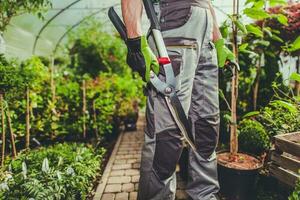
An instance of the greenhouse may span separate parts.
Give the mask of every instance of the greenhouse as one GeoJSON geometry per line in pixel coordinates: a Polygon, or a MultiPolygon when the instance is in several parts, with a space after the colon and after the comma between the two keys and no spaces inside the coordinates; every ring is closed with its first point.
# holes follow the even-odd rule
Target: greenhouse
{"type": "Polygon", "coordinates": [[[0,185],[0,199],[7,200],[81,200],[85,199],[104,200],[300,200],[300,1],[295,0],[64,0],[0,0],[0,137],[1,156],[0,185]]]}

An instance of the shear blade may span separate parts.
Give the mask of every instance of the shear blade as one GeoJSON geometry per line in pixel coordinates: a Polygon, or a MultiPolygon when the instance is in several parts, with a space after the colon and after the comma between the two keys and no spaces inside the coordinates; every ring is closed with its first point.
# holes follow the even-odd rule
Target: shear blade
{"type": "Polygon", "coordinates": [[[183,137],[186,143],[195,151],[196,151],[196,148],[194,144],[194,141],[189,124],[184,111],[176,94],[175,93],[169,97],[168,96],[164,97],[166,98],[167,105],[183,137]]]}

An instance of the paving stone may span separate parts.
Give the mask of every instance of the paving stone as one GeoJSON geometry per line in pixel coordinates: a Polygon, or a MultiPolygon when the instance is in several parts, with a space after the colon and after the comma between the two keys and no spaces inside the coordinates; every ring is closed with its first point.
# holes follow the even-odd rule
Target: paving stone
{"type": "Polygon", "coordinates": [[[138,191],[139,184],[137,183],[135,183],[135,191],[138,191]]]}
{"type": "Polygon", "coordinates": [[[139,181],[140,176],[138,175],[134,175],[136,176],[132,176],[131,181],[133,183],[138,183],[139,181]]]}
{"type": "Polygon", "coordinates": [[[130,192],[129,199],[130,200],[137,200],[137,192],[130,192]]]}
{"type": "Polygon", "coordinates": [[[118,160],[124,159],[125,155],[117,155],[115,159],[118,160]]]}
{"type": "Polygon", "coordinates": [[[125,170],[125,175],[131,176],[135,175],[139,175],[139,170],[135,169],[129,169],[125,170]]]}
{"type": "Polygon", "coordinates": [[[131,177],[129,176],[117,176],[115,177],[109,177],[108,182],[109,184],[124,183],[130,183],[131,179],[131,177]]]}
{"type": "Polygon", "coordinates": [[[105,193],[108,193],[121,192],[121,184],[108,184],[107,186],[106,184],[105,193]]]}
{"type": "Polygon", "coordinates": [[[125,174],[125,170],[113,170],[112,172],[111,170],[110,176],[123,176],[125,174]]]}
{"type": "MultiPolygon", "coordinates": [[[[137,193],[139,185],[138,183],[140,177],[139,173],[141,158],[141,151],[144,140],[144,134],[142,130],[144,129],[144,121],[138,121],[138,127],[139,131],[127,133],[124,133],[121,143],[117,150],[117,154],[113,163],[110,170],[106,186],[103,194],[100,200],[137,200],[137,193]]],[[[176,199],[183,200],[187,198],[187,195],[184,190],[186,183],[179,178],[178,176],[176,196],[176,199]]]]}
{"type": "Polygon", "coordinates": [[[127,169],[131,169],[132,165],[130,164],[115,164],[112,166],[112,170],[116,170],[127,169]]]}
{"type": "Polygon", "coordinates": [[[115,199],[116,200],[128,200],[128,195],[129,197],[128,193],[122,192],[124,193],[117,193],[115,199]]]}
{"type": "Polygon", "coordinates": [[[140,163],[134,163],[132,166],[133,169],[139,169],[140,167],[140,163]]]}
{"type": "Polygon", "coordinates": [[[121,151],[119,150],[117,154],[118,155],[126,155],[130,152],[126,151],[121,151]]]}
{"type": "Polygon", "coordinates": [[[184,190],[177,190],[176,193],[176,199],[180,200],[184,200],[188,198],[188,196],[184,190]]]}
{"type": "Polygon", "coordinates": [[[114,162],[114,164],[126,164],[127,160],[125,159],[116,159],[114,162]]]}
{"type": "Polygon", "coordinates": [[[129,159],[130,158],[134,158],[134,155],[124,155],[124,158],[129,159]]]}
{"type": "Polygon", "coordinates": [[[138,162],[137,161],[137,159],[127,159],[126,163],[130,164],[138,162]]]}
{"type": "Polygon", "coordinates": [[[122,187],[122,192],[133,192],[134,190],[134,184],[132,183],[125,183],[127,184],[123,184],[122,187]]]}
{"type": "Polygon", "coordinates": [[[104,193],[102,196],[101,200],[114,200],[115,198],[115,194],[109,193],[104,193]]]}
{"type": "Polygon", "coordinates": [[[185,185],[187,184],[183,181],[179,181],[181,180],[177,181],[177,189],[185,189],[185,185]]]}

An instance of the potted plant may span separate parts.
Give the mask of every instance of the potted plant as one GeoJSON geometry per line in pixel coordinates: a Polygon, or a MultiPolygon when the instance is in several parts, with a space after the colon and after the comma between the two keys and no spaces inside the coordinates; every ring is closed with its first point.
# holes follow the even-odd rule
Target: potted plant
{"type": "Polygon", "coordinates": [[[130,107],[127,112],[126,116],[125,116],[123,121],[124,121],[125,130],[128,131],[133,131],[137,130],[137,125],[136,125],[138,118],[139,114],[138,116],[139,109],[138,107],[138,103],[135,99],[130,106],[130,107]]]}
{"type": "MultiPolygon", "coordinates": [[[[238,83],[239,78],[238,69],[234,68],[232,71],[233,76],[231,82],[231,105],[227,104],[230,108],[231,113],[230,132],[230,152],[219,152],[217,156],[218,165],[219,181],[221,188],[221,193],[225,196],[231,199],[240,200],[253,199],[255,184],[259,169],[263,166],[262,161],[251,155],[238,152],[238,137],[237,114],[238,83]]],[[[230,17],[232,21],[232,35],[233,51],[238,63],[238,31],[245,29],[244,25],[239,21],[239,0],[233,0],[233,15],[230,17]]]]}

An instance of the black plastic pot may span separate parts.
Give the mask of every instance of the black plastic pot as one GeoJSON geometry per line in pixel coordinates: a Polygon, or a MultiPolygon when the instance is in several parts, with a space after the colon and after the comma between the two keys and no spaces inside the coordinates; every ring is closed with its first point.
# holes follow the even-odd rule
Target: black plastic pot
{"type": "Polygon", "coordinates": [[[138,118],[138,112],[134,113],[130,113],[132,114],[128,116],[122,121],[124,121],[125,129],[125,131],[136,131],[137,129],[137,125],[136,125],[138,118]]]}
{"type": "Polygon", "coordinates": [[[220,186],[220,190],[221,194],[230,200],[255,200],[256,198],[256,185],[258,178],[259,171],[260,167],[256,169],[247,170],[243,170],[225,167],[222,163],[218,163],[218,175],[220,186]]]}

